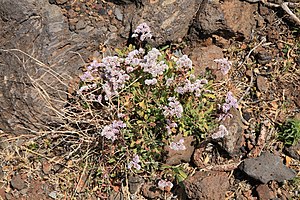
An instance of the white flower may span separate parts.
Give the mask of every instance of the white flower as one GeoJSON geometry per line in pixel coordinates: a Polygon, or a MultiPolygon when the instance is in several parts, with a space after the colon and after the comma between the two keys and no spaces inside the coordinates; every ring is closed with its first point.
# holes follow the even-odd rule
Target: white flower
{"type": "Polygon", "coordinates": [[[151,79],[146,79],[145,82],[146,85],[153,85],[157,84],[157,79],[155,78],[151,79]]]}

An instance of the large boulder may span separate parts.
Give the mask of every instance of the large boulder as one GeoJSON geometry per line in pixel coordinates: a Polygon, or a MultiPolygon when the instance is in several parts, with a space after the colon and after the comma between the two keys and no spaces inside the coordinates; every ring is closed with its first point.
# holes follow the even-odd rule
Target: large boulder
{"type": "Polygon", "coordinates": [[[225,38],[236,37],[242,39],[249,39],[251,35],[251,31],[256,24],[256,20],[254,14],[257,9],[257,4],[251,4],[247,2],[238,0],[234,0],[222,1],[217,0],[215,1],[203,1],[199,9],[193,26],[198,34],[205,37],[214,34],[219,35],[225,38]]]}
{"type": "Polygon", "coordinates": [[[142,22],[146,22],[152,29],[153,35],[155,36],[154,41],[154,45],[161,45],[167,42],[176,41],[186,36],[192,23],[194,17],[196,13],[199,6],[203,0],[163,0],[165,1],[158,0],[148,2],[145,1],[144,5],[141,9],[134,13],[128,14],[128,19],[132,18],[133,28],[142,22]]]}
{"type": "Polygon", "coordinates": [[[82,66],[82,62],[76,53],[87,54],[85,50],[86,44],[84,38],[77,34],[70,32],[65,18],[61,12],[60,8],[54,5],[50,5],[47,0],[22,0],[18,1],[0,0],[1,5],[0,10],[1,15],[0,22],[0,78],[2,83],[0,87],[0,130],[8,132],[20,133],[45,128],[51,123],[59,119],[60,110],[65,103],[66,95],[66,89],[69,81],[78,73],[79,66],[82,66]]]}

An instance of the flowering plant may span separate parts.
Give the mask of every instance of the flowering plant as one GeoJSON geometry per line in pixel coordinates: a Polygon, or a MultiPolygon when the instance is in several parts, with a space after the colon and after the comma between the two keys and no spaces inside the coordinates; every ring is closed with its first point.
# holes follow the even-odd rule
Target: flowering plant
{"type": "MultiPolygon", "coordinates": [[[[101,119],[102,123],[95,128],[94,132],[100,136],[102,147],[102,163],[108,163],[106,169],[120,169],[107,172],[112,178],[116,177],[118,172],[129,170],[130,173],[141,173],[152,174],[158,170],[164,170],[160,167],[166,159],[164,149],[166,145],[176,151],[185,151],[184,137],[193,136],[200,141],[213,127],[212,115],[215,109],[214,102],[215,97],[210,90],[210,82],[203,78],[197,78],[193,73],[192,61],[185,55],[178,57],[172,54],[171,48],[164,51],[154,48],[145,48],[145,41],[153,36],[147,24],[141,24],[134,32],[132,36],[143,42],[137,42],[136,46],[131,45],[123,50],[117,50],[118,54],[94,61],[88,66],[80,77],[81,81],[77,93],[83,107],[93,111],[100,111],[102,115],[101,119]],[[174,142],[174,137],[180,133],[183,137],[178,142],[174,142]]],[[[231,106],[235,106],[233,102],[228,102],[231,106]]],[[[171,189],[172,183],[168,183],[171,189]]]]}

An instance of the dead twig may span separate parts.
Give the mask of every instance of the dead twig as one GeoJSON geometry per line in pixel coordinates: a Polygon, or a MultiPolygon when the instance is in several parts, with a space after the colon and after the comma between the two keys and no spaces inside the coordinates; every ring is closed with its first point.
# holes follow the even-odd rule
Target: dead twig
{"type": "Polygon", "coordinates": [[[300,3],[287,2],[283,2],[279,4],[269,2],[268,0],[245,0],[250,3],[255,3],[260,2],[269,7],[276,7],[276,8],[280,7],[294,20],[296,24],[300,26],[300,19],[291,11],[289,7],[294,7],[292,8],[299,7],[300,7],[300,3]]]}
{"type": "Polygon", "coordinates": [[[240,161],[236,163],[232,163],[221,165],[209,166],[203,169],[204,170],[216,171],[220,171],[224,172],[231,171],[235,169],[239,166],[242,161],[240,161]]]}

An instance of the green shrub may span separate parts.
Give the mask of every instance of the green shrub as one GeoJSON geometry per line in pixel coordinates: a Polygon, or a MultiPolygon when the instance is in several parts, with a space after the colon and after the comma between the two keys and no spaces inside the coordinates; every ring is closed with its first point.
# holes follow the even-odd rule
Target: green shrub
{"type": "Polygon", "coordinates": [[[278,138],[280,141],[284,142],[285,145],[294,145],[299,141],[300,137],[300,120],[296,119],[292,119],[288,120],[283,124],[279,127],[279,131],[278,138]]]}

